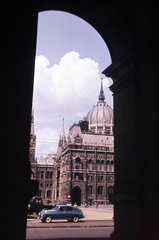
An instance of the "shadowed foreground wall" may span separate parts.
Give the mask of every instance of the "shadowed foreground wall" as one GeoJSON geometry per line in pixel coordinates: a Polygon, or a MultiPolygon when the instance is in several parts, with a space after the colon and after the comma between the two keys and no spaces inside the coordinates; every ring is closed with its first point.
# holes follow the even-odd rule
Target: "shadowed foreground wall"
{"type": "Polygon", "coordinates": [[[159,238],[158,226],[159,222],[158,192],[159,186],[158,167],[158,108],[159,97],[158,74],[158,44],[159,40],[158,23],[158,1],[123,1],[108,0],[90,1],[76,1],[28,0],[17,1],[1,1],[1,58],[2,62],[0,78],[1,86],[1,135],[1,192],[0,210],[1,214],[0,223],[0,239],[25,239],[26,216],[28,199],[37,192],[36,183],[30,184],[29,145],[31,110],[33,84],[37,23],[38,12],[46,10],[60,10],[72,13],[82,18],[92,25],[101,35],[108,46],[112,59],[112,64],[103,72],[108,76],[112,77],[114,83],[111,87],[114,97],[114,121],[115,127],[114,131],[115,143],[115,190],[112,199],[114,203],[114,215],[115,229],[110,239],[155,240],[159,238]]]}

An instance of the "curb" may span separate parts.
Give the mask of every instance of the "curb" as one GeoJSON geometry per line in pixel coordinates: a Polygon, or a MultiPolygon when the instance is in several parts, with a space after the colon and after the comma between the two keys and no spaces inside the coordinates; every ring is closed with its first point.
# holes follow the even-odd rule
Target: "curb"
{"type": "Polygon", "coordinates": [[[83,228],[98,227],[114,227],[114,223],[113,225],[91,225],[85,226],[87,225],[77,226],[72,226],[74,225],[70,226],[63,226],[65,225],[61,226],[27,226],[27,228],[83,228]]]}

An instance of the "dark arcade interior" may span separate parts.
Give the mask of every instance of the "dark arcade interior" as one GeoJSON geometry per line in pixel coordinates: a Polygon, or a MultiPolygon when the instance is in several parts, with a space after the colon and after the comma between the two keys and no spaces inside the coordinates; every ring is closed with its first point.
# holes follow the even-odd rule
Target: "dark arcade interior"
{"type": "Polygon", "coordinates": [[[34,72],[34,65],[36,46],[38,13],[41,11],[52,10],[66,11],[82,18],[94,27],[103,38],[109,49],[112,60],[112,64],[104,71],[105,75],[113,79],[113,84],[110,88],[114,98],[114,127],[115,149],[115,184],[114,193],[111,197],[114,207],[114,231],[110,238],[112,240],[154,240],[159,239],[159,155],[158,147],[159,131],[159,79],[158,75],[159,59],[159,14],[158,0],[84,0],[16,0],[12,1],[2,0],[1,5],[1,72],[0,76],[1,88],[1,147],[1,169],[0,228],[0,239],[21,240],[25,239],[26,227],[27,205],[29,199],[37,193],[38,183],[30,180],[29,148],[30,134],[30,126],[34,72]]]}

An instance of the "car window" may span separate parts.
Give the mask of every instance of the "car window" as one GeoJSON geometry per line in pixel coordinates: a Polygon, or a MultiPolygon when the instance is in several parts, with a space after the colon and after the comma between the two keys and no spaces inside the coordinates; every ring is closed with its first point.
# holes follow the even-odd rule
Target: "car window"
{"type": "Polygon", "coordinates": [[[71,207],[67,207],[67,209],[65,210],[69,211],[73,211],[73,208],[71,207]]]}
{"type": "Polygon", "coordinates": [[[60,207],[59,210],[60,211],[64,211],[64,207],[60,207]]]}
{"type": "Polygon", "coordinates": [[[54,210],[58,210],[59,206],[55,206],[54,210]]]}

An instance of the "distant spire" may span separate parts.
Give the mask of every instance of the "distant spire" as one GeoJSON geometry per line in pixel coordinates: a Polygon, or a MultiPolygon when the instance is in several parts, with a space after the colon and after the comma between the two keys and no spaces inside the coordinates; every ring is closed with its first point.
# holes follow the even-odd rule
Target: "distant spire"
{"type": "Polygon", "coordinates": [[[66,142],[66,140],[64,128],[64,118],[62,118],[62,126],[60,136],[59,144],[58,145],[59,147],[63,147],[65,142],[66,142]]]}
{"type": "Polygon", "coordinates": [[[105,98],[103,88],[103,78],[101,78],[101,88],[99,98],[99,102],[104,102],[105,98]]]}
{"type": "Polygon", "coordinates": [[[64,123],[64,118],[62,118],[62,123],[61,136],[60,135],[61,139],[63,139],[65,138],[64,123]]]}
{"type": "Polygon", "coordinates": [[[30,131],[31,135],[34,135],[34,109],[32,107],[31,120],[31,133],[30,131]]]}

